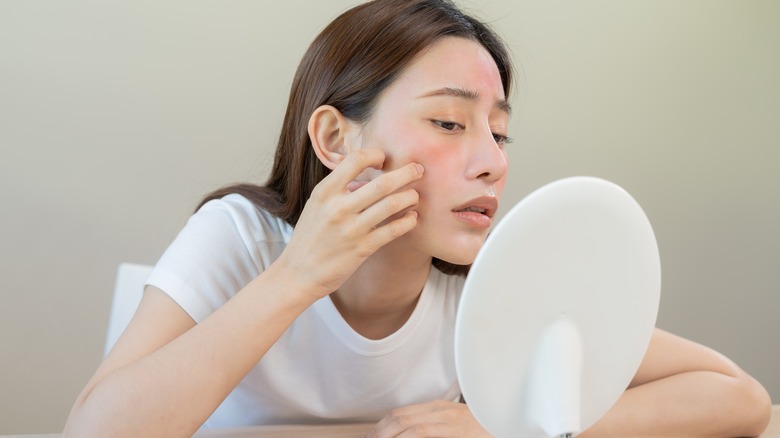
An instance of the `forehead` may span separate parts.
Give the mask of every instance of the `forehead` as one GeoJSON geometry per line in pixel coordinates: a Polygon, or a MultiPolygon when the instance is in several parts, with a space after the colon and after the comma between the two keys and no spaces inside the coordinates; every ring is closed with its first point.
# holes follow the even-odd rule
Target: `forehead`
{"type": "Polygon", "coordinates": [[[503,86],[498,68],[490,53],[478,42],[460,37],[444,37],[419,53],[390,88],[399,93],[423,93],[445,87],[465,89],[476,92],[480,97],[491,101],[504,100],[503,86]]]}

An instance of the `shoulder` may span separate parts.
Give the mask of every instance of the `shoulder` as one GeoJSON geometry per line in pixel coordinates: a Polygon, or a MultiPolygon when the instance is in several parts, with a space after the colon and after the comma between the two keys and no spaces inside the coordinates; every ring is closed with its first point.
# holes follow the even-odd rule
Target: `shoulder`
{"type": "Polygon", "coordinates": [[[203,205],[191,218],[190,222],[202,222],[216,229],[227,228],[237,231],[246,244],[273,241],[288,241],[292,233],[292,226],[282,219],[275,216],[266,210],[256,205],[240,194],[230,194],[221,198],[212,200],[203,205]]]}
{"type": "Polygon", "coordinates": [[[268,267],[283,251],[293,228],[284,221],[257,207],[245,197],[231,194],[208,202],[192,215],[178,235],[161,256],[147,282],[165,292],[190,314],[195,321],[200,321],[223,304],[248,283],[268,267]]]}

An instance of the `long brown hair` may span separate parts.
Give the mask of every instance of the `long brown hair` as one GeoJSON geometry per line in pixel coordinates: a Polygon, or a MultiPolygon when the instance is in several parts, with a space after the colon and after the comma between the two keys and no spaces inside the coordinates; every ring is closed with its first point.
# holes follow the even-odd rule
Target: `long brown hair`
{"type": "MultiPolygon", "coordinates": [[[[270,177],[264,186],[241,184],[225,187],[209,194],[197,208],[211,200],[233,193],[243,195],[255,204],[295,226],[314,187],[330,172],[315,155],[308,134],[307,127],[310,116],[320,105],[331,105],[353,122],[366,124],[381,93],[393,82],[416,55],[442,37],[455,36],[477,41],[490,53],[498,68],[505,95],[509,95],[512,76],[511,62],[503,42],[487,25],[463,13],[450,0],[375,0],[350,9],[331,22],[315,39],[302,59],[294,78],[270,177]]],[[[435,258],[432,264],[445,273],[466,275],[469,265],[455,265],[435,258]]]]}

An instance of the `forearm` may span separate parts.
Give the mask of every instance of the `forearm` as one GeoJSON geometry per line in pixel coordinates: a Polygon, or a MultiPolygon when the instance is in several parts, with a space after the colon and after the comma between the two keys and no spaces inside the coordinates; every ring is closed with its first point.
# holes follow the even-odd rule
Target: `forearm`
{"type": "Polygon", "coordinates": [[[745,374],[731,376],[711,371],[693,371],[670,376],[628,389],[612,409],[590,429],[579,436],[584,438],[597,437],[722,437],[755,436],[761,433],[766,426],[770,412],[770,402],[766,393],[760,385],[745,374]]]}
{"type": "Polygon", "coordinates": [[[191,436],[291,324],[313,301],[304,294],[298,294],[283,273],[268,271],[257,278],[220,309],[199,324],[161,348],[107,375],[92,386],[88,386],[75,404],[65,431],[65,436],[191,436]]]}

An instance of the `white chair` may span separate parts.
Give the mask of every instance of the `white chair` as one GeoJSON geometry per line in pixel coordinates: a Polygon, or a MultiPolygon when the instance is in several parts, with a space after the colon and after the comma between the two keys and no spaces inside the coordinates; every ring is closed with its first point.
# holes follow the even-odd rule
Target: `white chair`
{"type": "Polygon", "coordinates": [[[129,323],[137,308],[141,300],[145,283],[153,268],[152,266],[128,263],[121,263],[118,268],[114,292],[112,305],[110,313],[108,330],[104,352],[104,356],[108,354],[112,347],[129,323]]]}

